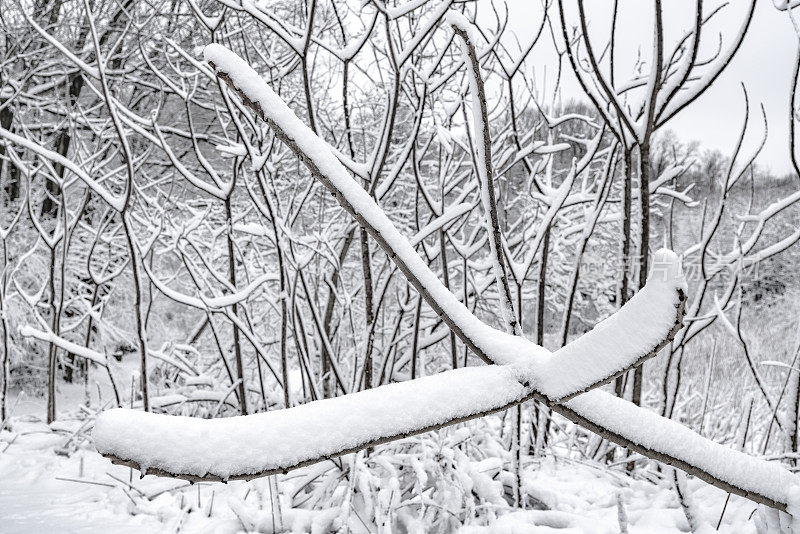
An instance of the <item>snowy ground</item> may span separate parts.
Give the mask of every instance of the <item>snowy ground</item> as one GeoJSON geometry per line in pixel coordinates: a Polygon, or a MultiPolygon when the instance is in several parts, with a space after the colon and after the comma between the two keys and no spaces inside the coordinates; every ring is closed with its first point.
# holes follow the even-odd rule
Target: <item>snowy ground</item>
{"type": "MultiPolygon", "coordinates": [[[[0,532],[132,532],[212,532],[217,533],[256,532],[365,532],[361,517],[369,513],[363,502],[353,498],[355,515],[337,508],[308,511],[289,508],[287,498],[318,466],[296,471],[276,480],[283,502],[283,530],[270,509],[270,486],[266,479],[247,482],[189,484],[183,481],[147,476],[142,479],[130,468],[113,465],[95,451],[88,432],[93,418],[79,415],[47,426],[35,414],[16,415],[9,428],[0,433],[0,532]]],[[[688,525],[673,489],[651,470],[652,481],[628,476],[623,470],[609,470],[596,465],[557,457],[529,458],[523,483],[530,502],[547,509],[514,512],[502,505],[485,511],[474,523],[461,529],[465,533],[543,534],[548,533],[620,533],[618,501],[622,501],[630,533],[659,533],[688,532],[688,525]]],[[[702,531],[713,533],[727,494],[692,478],[688,481],[696,510],[703,523],[702,531]]],[[[746,534],[756,532],[751,516],[757,506],[741,498],[731,496],[719,532],[746,534]]],[[[400,510],[384,531],[410,532],[400,510]]],[[[20,412],[34,411],[38,403],[24,400],[18,407],[20,412]]],[[[491,492],[493,488],[476,488],[472,491],[491,492]]],[[[492,460],[474,464],[492,466],[492,460]]]]}

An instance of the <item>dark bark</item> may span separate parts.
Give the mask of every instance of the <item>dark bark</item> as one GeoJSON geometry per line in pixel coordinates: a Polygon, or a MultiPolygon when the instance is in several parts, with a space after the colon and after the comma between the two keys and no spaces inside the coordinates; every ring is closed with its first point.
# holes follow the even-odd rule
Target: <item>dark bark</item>
{"type": "MultiPolygon", "coordinates": [[[[239,327],[234,323],[232,325],[233,333],[234,353],[237,375],[240,406],[242,415],[247,415],[248,411],[247,405],[246,388],[239,327]]],[[[231,287],[236,288],[237,279],[233,241],[230,229],[233,223],[230,197],[225,200],[225,205],[227,224],[226,240],[228,260],[229,280],[231,287]]],[[[233,304],[231,308],[232,314],[238,317],[238,308],[237,304],[233,304]]],[[[282,342],[282,356],[285,356],[285,344],[282,342]]],[[[282,325],[285,325],[285,312],[282,317],[282,325]]]]}
{"type": "MultiPolygon", "coordinates": [[[[623,306],[627,301],[629,297],[629,279],[631,232],[632,202],[632,158],[631,149],[625,148],[623,154],[623,198],[622,243],[620,273],[620,284],[619,307],[623,306]]],[[[624,396],[625,375],[622,375],[615,380],[615,394],[619,397],[624,396]]]]}
{"type": "MultiPolygon", "coordinates": [[[[0,180],[3,180],[3,185],[7,199],[10,203],[18,198],[20,193],[19,176],[19,169],[14,165],[5,159],[6,153],[6,148],[5,144],[0,144],[0,180]]],[[[14,114],[10,106],[7,106],[0,109],[0,127],[13,132],[12,126],[14,114]]],[[[0,101],[0,106],[4,105],[6,101],[0,101]]]]}

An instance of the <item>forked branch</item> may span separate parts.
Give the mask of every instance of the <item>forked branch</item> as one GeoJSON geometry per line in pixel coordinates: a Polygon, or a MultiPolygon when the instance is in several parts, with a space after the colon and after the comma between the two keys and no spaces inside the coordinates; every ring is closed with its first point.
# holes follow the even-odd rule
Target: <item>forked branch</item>
{"type": "Polygon", "coordinates": [[[687,428],[595,389],[658,353],[681,328],[686,290],[678,258],[668,250],[658,252],[647,286],[622,309],[582,337],[553,354],[527,340],[493,329],[474,316],[447,290],[361,186],[352,179],[324,141],[312,133],[258,75],[239,57],[217,44],[206,48],[206,57],[221,79],[262,119],[337,199],[345,210],[365,227],[429,304],[469,348],[492,366],[461,369],[282,410],[239,418],[209,420],[164,416],[126,410],[112,410],[98,417],[94,435],[98,451],[115,461],[152,473],[194,480],[248,479],[286,471],[371,446],[439,428],[504,409],[533,398],[546,403],[566,417],[596,433],[651,458],[671,464],[725,490],[784,511],[796,478],[783,468],[707,440],[687,428]]]}

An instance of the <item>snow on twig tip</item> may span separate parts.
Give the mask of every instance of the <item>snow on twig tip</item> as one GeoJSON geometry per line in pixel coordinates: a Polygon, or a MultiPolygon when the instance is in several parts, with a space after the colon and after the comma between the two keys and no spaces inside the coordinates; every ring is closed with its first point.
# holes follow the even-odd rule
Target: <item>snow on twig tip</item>
{"type": "Polygon", "coordinates": [[[648,277],[648,281],[652,280],[665,283],[671,285],[675,288],[687,292],[687,283],[685,279],[680,258],[676,253],[668,249],[662,248],[655,252],[648,277]]]}

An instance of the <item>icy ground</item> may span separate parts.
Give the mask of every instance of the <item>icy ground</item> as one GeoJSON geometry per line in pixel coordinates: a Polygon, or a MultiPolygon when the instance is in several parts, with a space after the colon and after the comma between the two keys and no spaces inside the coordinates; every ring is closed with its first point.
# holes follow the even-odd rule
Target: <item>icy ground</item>
{"type": "MultiPolygon", "coordinates": [[[[133,532],[209,532],[218,533],[255,532],[366,532],[360,516],[367,516],[363,502],[354,498],[355,513],[344,514],[341,507],[314,511],[290,510],[287,501],[299,485],[321,471],[318,465],[278,477],[277,484],[281,495],[284,529],[280,528],[270,510],[270,486],[266,479],[246,482],[188,484],[184,481],[148,476],[140,479],[137,471],[113,465],[96,452],[86,431],[94,419],[78,414],[47,427],[35,414],[15,415],[9,428],[0,432],[0,532],[111,532],[118,534],[133,532]],[[349,517],[344,528],[342,518],[349,517]]],[[[595,464],[558,457],[530,458],[525,469],[524,485],[529,501],[546,510],[512,511],[502,504],[482,512],[472,525],[462,528],[463,533],[564,534],[620,533],[618,499],[622,501],[630,534],[688,532],[688,525],[673,489],[650,469],[649,480],[629,476],[621,466],[610,470],[595,464]]],[[[691,478],[687,483],[703,525],[700,532],[714,532],[727,494],[691,478]]],[[[756,532],[751,516],[757,506],[736,496],[730,498],[719,532],[746,534],[756,532]]],[[[498,490],[501,484],[492,478],[492,460],[471,464],[486,473],[496,488],[475,486],[473,491],[490,492],[498,490]]],[[[392,532],[408,532],[399,520],[393,520],[392,532]]],[[[326,469],[337,469],[330,461],[326,469]]]]}

